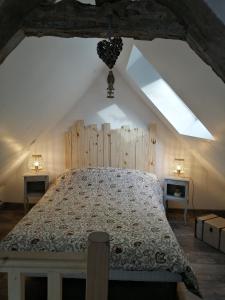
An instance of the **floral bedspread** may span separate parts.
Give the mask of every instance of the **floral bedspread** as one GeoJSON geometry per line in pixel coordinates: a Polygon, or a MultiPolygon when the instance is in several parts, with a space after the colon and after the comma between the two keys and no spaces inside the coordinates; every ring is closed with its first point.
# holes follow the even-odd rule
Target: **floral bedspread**
{"type": "Polygon", "coordinates": [[[56,185],[52,186],[43,197],[33,208],[0,243],[0,251],[42,251],[65,252],[86,252],[88,235],[94,231],[104,231],[110,233],[110,243],[111,247],[110,262],[112,269],[143,271],[164,270],[180,274],[187,287],[195,294],[199,295],[198,284],[191,268],[182,251],[166,218],[162,203],[162,191],[159,183],[155,175],[143,171],[109,168],[89,168],[78,170],[72,170],[65,173],[58,179],[56,185]]]}

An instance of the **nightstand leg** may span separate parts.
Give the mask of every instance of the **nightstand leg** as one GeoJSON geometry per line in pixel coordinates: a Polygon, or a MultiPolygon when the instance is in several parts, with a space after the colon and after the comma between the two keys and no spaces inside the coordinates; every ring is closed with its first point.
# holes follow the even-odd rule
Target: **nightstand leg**
{"type": "Polygon", "coordinates": [[[187,220],[187,203],[185,204],[184,217],[184,222],[186,226],[187,220]]]}
{"type": "Polygon", "coordinates": [[[24,209],[25,213],[27,213],[29,206],[29,200],[27,196],[24,200],[24,209]]]}
{"type": "Polygon", "coordinates": [[[12,269],[9,273],[8,271],[8,299],[11,300],[25,300],[25,279],[24,275],[20,273],[20,271],[16,269],[12,269]]]}
{"type": "Polygon", "coordinates": [[[24,211],[26,214],[26,199],[24,199],[24,211]]]}
{"type": "Polygon", "coordinates": [[[28,213],[29,208],[29,197],[27,197],[27,203],[26,207],[28,208],[26,208],[28,213]]]}

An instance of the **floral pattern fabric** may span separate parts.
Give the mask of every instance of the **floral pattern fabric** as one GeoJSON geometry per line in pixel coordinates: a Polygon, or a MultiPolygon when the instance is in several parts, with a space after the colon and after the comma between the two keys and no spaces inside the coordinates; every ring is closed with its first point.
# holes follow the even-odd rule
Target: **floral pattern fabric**
{"type": "Polygon", "coordinates": [[[43,197],[33,208],[0,243],[0,251],[41,251],[64,252],[86,252],[88,235],[94,231],[103,231],[110,234],[110,269],[133,271],[168,271],[180,274],[187,287],[196,294],[200,296],[196,278],[178,243],[174,234],[166,218],[162,200],[162,190],[156,176],[150,173],[134,170],[107,168],[86,168],[88,169],[72,170],[65,173],[58,179],[56,185],[52,186],[43,197]]]}

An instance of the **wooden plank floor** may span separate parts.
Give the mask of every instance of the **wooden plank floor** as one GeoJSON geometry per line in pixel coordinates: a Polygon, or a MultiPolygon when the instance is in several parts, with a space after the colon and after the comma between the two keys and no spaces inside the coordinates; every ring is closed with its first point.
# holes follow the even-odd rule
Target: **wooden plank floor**
{"type": "MultiPolygon", "coordinates": [[[[225,300],[225,255],[204,243],[194,238],[194,218],[189,216],[187,225],[184,225],[182,212],[177,211],[172,211],[168,213],[168,218],[178,240],[185,253],[186,253],[191,264],[198,278],[201,290],[205,300],[225,300]]],[[[0,210],[0,239],[8,233],[24,215],[22,206],[18,205],[8,205],[1,209],[0,210]]],[[[0,300],[6,300],[7,289],[5,277],[0,273],[0,300]]],[[[199,299],[187,291],[184,291],[188,300],[195,300],[199,299]]]]}

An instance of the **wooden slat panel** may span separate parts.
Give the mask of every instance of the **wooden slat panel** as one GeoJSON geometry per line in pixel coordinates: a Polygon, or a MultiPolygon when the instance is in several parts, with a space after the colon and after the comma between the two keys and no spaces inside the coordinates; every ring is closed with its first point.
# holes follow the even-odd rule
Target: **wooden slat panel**
{"type": "Polygon", "coordinates": [[[131,129],[127,126],[124,126],[120,129],[116,129],[110,130],[110,124],[106,123],[102,125],[102,129],[98,130],[96,125],[91,125],[85,128],[83,119],[76,122],[74,126],[65,134],[65,162],[67,168],[81,168],[91,166],[108,167],[110,166],[115,167],[137,169],[149,171],[154,171],[155,170],[156,126],[155,124],[151,124],[148,130],[140,128],[131,129]]]}
{"type": "Polygon", "coordinates": [[[78,159],[77,142],[77,136],[76,125],[75,123],[71,130],[72,138],[71,145],[72,149],[71,152],[72,150],[71,157],[72,157],[71,160],[72,166],[73,168],[77,168],[78,164],[78,159]]]}
{"type": "Polygon", "coordinates": [[[66,132],[64,136],[65,144],[65,165],[66,169],[69,169],[70,167],[68,161],[68,153],[69,149],[68,140],[68,132],[66,132]]]}
{"type": "Polygon", "coordinates": [[[135,169],[135,146],[136,138],[134,130],[128,128],[127,131],[127,163],[127,167],[131,169],[135,169]]]}
{"type": "Polygon", "coordinates": [[[145,163],[144,150],[144,146],[143,139],[144,133],[143,129],[139,128],[137,128],[136,131],[136,159],[135,157],[136,163],[136,169],[143,170],[145,169],[145,163]]]}
{"type": "Polygon", "coordinates": [[[122,146],[121,149],[122,156],[121,163],[121,167],[123,168],[127,168],[128,166],[127,156],[128,154],[128,138],[127,131],[129,127],[127,126],[123,126],[121,129],[122,146]]]}
{"type": "Polygon", "coordinates": [[[68,140],[67,139],[68,147],[68,159],[67,157],[68,161],[68,165],[70,169],[72,166],[72,136],[71,131],[69,131],[67,136],[68,140]]]}
{"type": "Polygon", "coordinates": [[[97,166],[99,167],[103,167],[104,165],[104,156],[103,158],[104,153],[103,138],[103,131],[101,130],[97,132],[97,145],[98,143],[97,148],[97,166]]]}
{"type": "Polygon", "coordinates": [[[120,149],[120,153],[121,157],[119,167],[122,168],[126,168],[125,150],[126,146],[126,137],[125,128],[123,127],[121,127],[120,132],[121,138],[120,149]]]}
{"type": "Polygon", "coordinates": [[[98,149],[97,136],[97,126],[95,125],[90,125],[89,130],[90,135],[89,146],[89,165],[93,167],[97,166],[98,149]]]}
{"type": "Polygon", "coordinates": [[[84,131],[85,133],[84,126],[84,121],[82,120],[80,120],[76,122],[77,140],[77,153],[78,161],[77,166],[78,168],[82,168],[84,165],[84,131]]]}
{"type": "Polygon", "coordinates": [[[114,129],[116,130],[111,130],[111,164],[113,167],[117,167],[117,168],[121,167],[121,133],[120,129],[114,129]]]}
{"type": "Polygon", "coordinates": [[[89,167],[90,159],[89,160],[90,144],[89,146],[90,140],[90,135],[89,137],[90,128],[88,127],[87,126],[84,130],[84,147],[83,152],[84,162],[84,166],[82,167],[89,167]]]}
{"type": "Polygon", "coordinates": [[[111,137],[110,132],[110,125],[109,123],[105,123],[102,125],[103,135],[103,159],[104,167],[108,167],[111,166],[111,160],[110,141],[111,137]]]}
{"type": "Polygon", "coordinates": [[[150,144],[149,133],[147,130],[144,130],[143,133],[143,149],[144,165],[144,170],[147,171],[149,170],[150,152],[149,147],[150,144]]]}
{"type": "Polygon", "coordinates": [[[135,155],[134,159],[135,169],[138,169],[139,161],[137,157],[138,150],[137,147],[139,139],[138,134],[139,133],[138,128],[134,128],[135,144],[134,148],[135,147],[134,155],[135,155]]]}
{"type": "Polygon", "coordinates": [[[151,123],[149,127],[149,140],[150,138],[149,150],[150,154],[149,155],[150,161],[148,169],[152,172],[155,172],[156,156],[156,125],[155,123],[151,123]]]}
{"type": "Polygon", "coordinates": [[[124,168],[134,168],[135,166],[135,159],[134,155],[135,151],[135,143],[136,142],[132,141],[132,134],[133,130],[132,130],[127,126],[123,126],[121,129],[121,133],[122,145],[121,149],[122,155],[122,160],[121,167],[124,168]],[[132,161],[133,158],[133,163],[132,161]]]}

